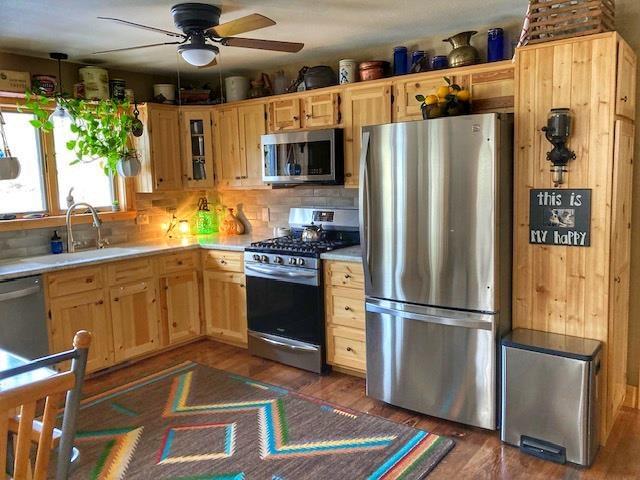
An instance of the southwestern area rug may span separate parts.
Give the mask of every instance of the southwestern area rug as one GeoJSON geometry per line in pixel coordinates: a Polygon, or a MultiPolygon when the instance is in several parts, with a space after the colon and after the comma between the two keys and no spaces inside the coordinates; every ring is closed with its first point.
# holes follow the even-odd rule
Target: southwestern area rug
{"type": "Polygon", "coordinates": [[[453,440],[373,416],[339,407],[274,386],[193,363],[187,362],[84,400],[79,415],[76,445],[81,450],[81,457],[71,476],[72,480],[99,479],[249,480],[422,479],[430,472],[455,444],[453,440]]]}

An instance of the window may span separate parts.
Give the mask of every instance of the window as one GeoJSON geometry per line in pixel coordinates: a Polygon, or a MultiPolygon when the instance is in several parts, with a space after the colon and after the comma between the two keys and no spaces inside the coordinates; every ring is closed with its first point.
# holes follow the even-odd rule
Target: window
{"type": "Polygon", "coordinates": [[[44,176],[44,165],[39,132],[30,125],[29,121],[34,118],[32,114],[2,111],[5,122],[5,130],[12,155],[17,157],[20,161],[21,169],[19,176],[14,180],[0,180],[0,213],[27,213],[42,212],[47,210],[44,176]]]}
{"type": "Polygon", "coordinates": [[[66,143],[75,138],[68,125],[58,123],[58,128],[53,132],[55,149],[56,166],[58,183],[58,208],[64,211],[67,207],[67,197],[71,188],[74,188],[72,193],[75,202],[86,202],[95,207],[108,207],[112,204],[109,178],[103,173],[100,160],[70,165],[76,158],[75,153],[66,148],[66,143]]]}
{"type": "Polygon", "coordinates": [[[118,191],[109,178],[104,174],[100,160],[71,164],[75,159],[75,152],[68,150],[65,144],[75,138],[68,125],[57,122],[52,133],[45,133],[33,127],[29,122],[35,118],[31,113],[17,111],[14,105],[0,105],[0,110],[5,121],[5,132],[12,155],[19,159],[21,170],[19,176],[14,180],[0,180],[0,214],[14,214],[19,218],[27,214],[42,213],[53,215],[63,215],[67,208],[67,197],[71,188],[74,201],[88,203],[98,209],[110,211],[114,200],[118,200],[118,191]]]}

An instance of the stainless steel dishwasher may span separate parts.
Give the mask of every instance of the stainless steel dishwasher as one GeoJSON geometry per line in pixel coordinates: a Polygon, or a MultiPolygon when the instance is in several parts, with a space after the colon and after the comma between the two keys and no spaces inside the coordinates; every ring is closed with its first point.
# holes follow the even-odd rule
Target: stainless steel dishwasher
{"type": "Polygon", "coordinates": [[[0,347],[18,355],[31,359],[49,354],[46,315],[43,289],[41,276],[32,276],[18,279],[0,282],[0,347]]]}

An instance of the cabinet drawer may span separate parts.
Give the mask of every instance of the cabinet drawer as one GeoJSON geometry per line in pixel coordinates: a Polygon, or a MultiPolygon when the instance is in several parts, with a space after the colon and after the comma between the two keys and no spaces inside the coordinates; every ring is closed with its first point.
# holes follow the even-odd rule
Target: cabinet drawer
{"type": "Polygon", "coordinates": [[[329,262],[327,271],[329,283],[335,286],[340,286],[364,290],[364,275],[362,266],[358,263],[346,262],[335,262],[329,262]]]}
{"type": "Polygon", "coordinates": [[[365,328],[365,313],[364,292],[360,290],[341,287],[334,287],[330,289],[328,296],[329,305],[328,312],[328,320],[331,325],[339,325],[364,330],[365,328]]]}
{"type": "Polygon", "coordinates": [[[242,252],[238,252],[215,250],[209,250],[202,253],[203,268],[207,269],[223,271],[237,272],[240,273],[244,271],[244,261],[242,252]]]}
{"type": "Polygon", "coordinates": [[[102,269],[99,267],[90,267],[92,268],[75,269],[68,271],[57,273],[49,274],[47,279],[48,287],[48,292],[50,297],[56,297],[95,290],[103,288],[103,280],[102,269]]]}
{"type": "Polygon", "coordinates": [[[153,277],[153,270],[150,258],[143,258],[122,262],[118,262],[107,266],[107,280],[110,285],[115,285],[132,282],[143,279],[153,277]]]}
{"type": "Polygon", "coordinates": [[[328,350],[329,362],[335,365],[357,370],[362,371],[366,371],[366,348],[364,331],[342,327],[336,327],[328,329],[328,338],[329,346],[328,350]]]}
{"type": "Polygon", "coordinates": [[[195,270],[197,267],[197,253],[192,251],[187,252],[180,252],[162,256],[158,258],[159,273],[162,274],[176,272],[186,270],[195,270]]]}

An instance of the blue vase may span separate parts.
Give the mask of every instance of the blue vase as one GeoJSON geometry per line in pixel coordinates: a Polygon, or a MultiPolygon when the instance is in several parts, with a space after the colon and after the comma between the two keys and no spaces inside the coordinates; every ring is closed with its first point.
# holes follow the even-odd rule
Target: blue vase
{"type": "Polygon", "coordinates": [[[504,32],[502,28],[493,28],[488,31],[488,41],[487,46],[488,58],[488,62],[493,62],[500,61],[504,59],[504,32]]]}
{"type": "Polygon", "coordinates": [[[408,73],[409,66],[408,65],[408,52],[407,47],[401,46],[394,48],[394,58],[393,71],[394,75],[402,75],[408,73]]]}

